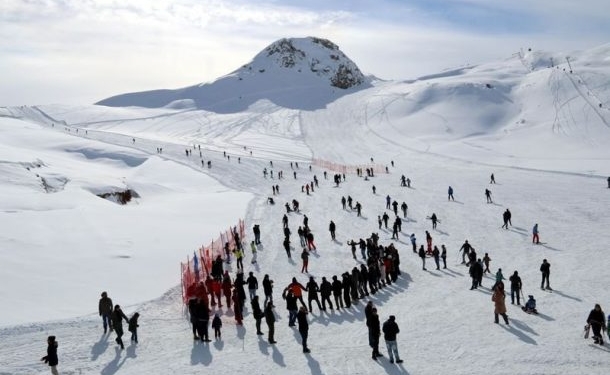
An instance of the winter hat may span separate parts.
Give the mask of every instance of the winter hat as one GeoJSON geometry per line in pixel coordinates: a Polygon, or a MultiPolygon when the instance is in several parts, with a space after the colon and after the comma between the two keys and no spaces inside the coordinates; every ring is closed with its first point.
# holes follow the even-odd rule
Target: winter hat
{"type": "Polygon", "coordinates": [[[389,318],[390,321],[395,321],[395,316],[394,315],[390,315],[389,318]]]}

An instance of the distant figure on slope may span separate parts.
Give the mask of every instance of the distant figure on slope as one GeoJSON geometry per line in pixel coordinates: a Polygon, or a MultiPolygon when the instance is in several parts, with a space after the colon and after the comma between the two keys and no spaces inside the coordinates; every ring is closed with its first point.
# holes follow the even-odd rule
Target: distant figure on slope
{"type": "Polygon", "coordinates": [[[520,277],[518,275],[518,271],[514,271],[514,274],[509,277],[509,279],[511,286],[511,304],[514,304],[515,300],[515,295],[516,293],[517,305],[520,305],[520,295],[522,286],[522,282],[520,277]]]}
{"type": "Polygon", "coordinates": [[[137,334],[137,329],[139,326],[138,321],[140,314],[136,311],[129,320],[128,323],[128,331],[132,333],[131,337],[131,341],[136,343],[137,345],[138,341],[137,334]]]}
{"type": "Polygon", "coordinates": [[[490,184],[496,184],[495,178],[493,172],[490,177],[490,184]]]}
{"type": "Polygon", "coordinates": [[[552,290],[549,284],[550,268],[550,263],[548,263],[546,259],[543,259],[543,262],[540,267],[540,272],[541,270],[542,276],[541,289],[545,289],[545,280],[546,282],[546,289],[548,290],[552,290]]]}
{"type": "Polygon", "coordinates": [[[508,229],[508,228],[509,223],[512,227],[511,218],[511,213],[508,208],[503,214],[503,224],[502,228],[508,229]]]}
{"type": "Polygon", "coordinates": [[[435,229],[436,229],[438,221],[439,223],[440,221],[437,217],[435,213],[434,213],[430,216],[430,220],[432,221],[432,228],[435,229]]]}
{"type": "Polygon", "coordinates": [[[402,202],[401,207],[401,209],[403,213],[403,217],[405,218],[407,217],[407,213],[408,205],[407,206],[406,202],[402,202]]]}
{"type": "Polygon", "coordinates": [[[331,236],[331,238],[334,242],[335,238],[335,234],[336,226],[334,222],[334,221],[331,220],[329,225],[329,229],[331,236]]]}
{"type": "Polygon", "coordinates": [[[453,189],[450,185],[448,188],[448,200],[454,200],[453,193],[453,189]]]}
{"type": "Polygon", "coordinates": [[[221,333],[222,321],[221,321],[219,313],[217,312],[214,317],[212,323],[212,327],[214,330],[214,335],[215,339],[220,340],[221,338],[221,333]]]}
{"type": "Polygon", "coordinates": [[[485,189],[485,194],[487,202],[488,203],[493,203],[492,199],[491,198],[491,191],[489,189],[485,189]]]}
{"type": "Polygon", "coordinates": [[[386,209],[390,209],[391,207],[391,198],[388,194],[386,197],[386,209]]]}
{"type": "Polygon", "coordinates": [[[539,244],[539,235],[538,224],[536,223],[533,228],[532,231],[532,242],[536,244],[539,244]]]}

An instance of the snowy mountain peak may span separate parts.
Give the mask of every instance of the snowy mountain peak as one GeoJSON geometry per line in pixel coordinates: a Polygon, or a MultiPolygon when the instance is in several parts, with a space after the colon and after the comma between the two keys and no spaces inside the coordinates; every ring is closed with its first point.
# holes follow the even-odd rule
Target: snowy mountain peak
{"type": "Polygon", "coordinates": [[[270,68],[288,69],[298,73],[306,73],[328,80],[332,86],[345,89],[364,83],[366,79],[356,64],[341,51],[337,45],[326,39],[311,37],[305,38],[283,38],[271,44],[258,54],[251,63],[243,67],[237,72],[241,74],[243,70],[264,73],[270,68]]]}
{"type": "Polygon", "coordinates": [[[242,111],[259,101],[268,101],[285,108],[308,110],[320,109],[342,96],[358,90],[370,87],[370,79],[365,77],[357,66],[333,43],[325,39],[312,37],[301,38],[280,39],[259,52],[251,62],[228,74],[210,83],[204,83],[175,90],[158,90],[117,95],[103,100],[95,104],[116,107],[135,106],[153,108],[163,107],[176,108],[193,107],[219,113],[234,113],[242,111]]]}

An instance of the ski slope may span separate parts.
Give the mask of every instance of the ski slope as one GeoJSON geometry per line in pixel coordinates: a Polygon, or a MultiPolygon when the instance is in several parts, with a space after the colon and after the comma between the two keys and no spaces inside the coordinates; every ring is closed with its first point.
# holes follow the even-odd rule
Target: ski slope
{"type": "Polygon", "coordinates": [[[545,65],[549,53],[534,52],[510,59],[405,82],[375,81],[372,86],[342,96],[320,108],[281,106],[262,98],[243,110],[215,112],[197,108],[155,108],[51,105],[0,108],[0,207],[0,260],[1,327],[0,374],[42,374],[50,371],[39,359],[46,353],[46,335],[58,336],[59,370],[61,374],[192,374],[209,371],[265,373],[358,374],[484,374],[603,374],[610,365],[609,346],[599,347],[582,339],[582,326],[596,302],[610,314],[607,255],[610,195],[606,180],[610,173],[608,64],[608,45],[571,56],[573,73],[545,65]],[[254,271],[260,282],[266,273],[275,281],[276,345],[268,345],[265,336],[257,336],[248,305],[243,326],[235,326],[232,311],[222,308],[223,340],[208,344],[194,343],[180,296],[179,263],[239,219],[261,226],[262,244],[254,267],[246,250],[245,272],[254,271]],[[348,271],[362,262],[353,260],[346,241],[367,237],[377,231],[384,246],[393,243],[400,251],[402,274],[397,283],[372,296],[382,321],[395,314],[399,325],[398,346],[404,364],[389,364],[383,340],[380,348],[386,357],[371,361],[363,310],[367,298],[348,310],[310,313],[309,355],[302,354],[298,332],[289,326],[281,290],[294,277],[304,284],[311,274],[318,281],[348,271]],[[507,300],[510,326],[493,324],[492,277],[486,276],[480,290],[469,291],[471,282],[457,250],[467,238],[481,256],[489,252],[492,272],[502,267],[506,279],[517,269],[524,283],[523,294],[536,296],[540,316],[527,315],[507,300]],[[105,336],[95,307],[103,289],[129,315],[140,312],[139,344],[117,350],[113,335],[105,336]],[[319,250],[310,257],[309,275],[301,274],[298,245],[291,261],[282,249],[283,204],[294,199],[300,202],[302,214],[289,213],[289,226],[294,234],[306,213],[319,250]],[[323,170],[308,163],[313,157],[348,165],[365,165],[372,159],[389,170],[368,180],[349,174],[339,188],[323,177],[323,170]],[[435,244],[448,246],[448,269],[436,271],[430,258],[423,272],[420,259],[411,252],[407,234],[415,233],[421,244],[428,229],[435,244]],[[391,231],[377,228],[377,217],[385,211],[385,195],[410,206],[399,240],[391,240],[391,231]],[[129,187],[141,196],[125,207],[96,197],[96,193],[129,187]],[[552,293],[539,290],[541,259],[550,261],[552,293]],[[348,195],[363,205],[362,217],[341,208],[340,198],[348,195]],[[508,230],[500,229],[504,209],[511,209],[513,226],[508,230]],[[321,184],[310,196],[300,191],[316,175],[321,184]],[[284,172],[284,180],[264,178],[263,168],[272,169],[284,172]],[[531,244],[531,227],[538,222],[542,244],[531,244]],[[265,203],[275,183],[281,187],[274,206],[265,203]],[[337,224],[337,242],[332,242],[327,229],[331,219],[337,224]],[[426,218],[434,212],[441,221],[436,231],[426,218]],[[399,187],[402,174],[412,179],[412,188],[399,187]],[[202,158],[213,166],[203,169],[196,145],[201,145],[202,158]],[[491,189],[494,204],[485,203],[484,189],[491,189]],[[454,188],[455,203],[447,200],[447,186],[454,188]],[[290,162],[299,162],[296,180],[290,162]],[[489,185],[489,174],[494,173],[497,184],[489,185]]]}

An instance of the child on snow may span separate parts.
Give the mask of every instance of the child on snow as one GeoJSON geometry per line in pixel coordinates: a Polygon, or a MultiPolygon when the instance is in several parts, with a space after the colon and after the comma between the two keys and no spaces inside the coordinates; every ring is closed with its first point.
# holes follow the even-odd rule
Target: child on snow
{"type": "Polygon", "coordinates": [[[131,340],[137,344],[138,343],[137,334],[137,327],[139,327],[138,323],[139,313],[135,312],[128,322],[128,331],[132,333],[131,340]]]}
{"type": "Polygon", "coordinates": [[[216,313],[213,319],[212,323],[212,327],[214,330],[214,338],[220,340],[221,338],[221,332],[222,322],[220,318],[219,313],[216,313]]]}

